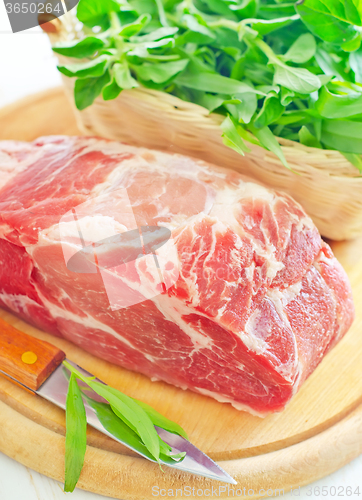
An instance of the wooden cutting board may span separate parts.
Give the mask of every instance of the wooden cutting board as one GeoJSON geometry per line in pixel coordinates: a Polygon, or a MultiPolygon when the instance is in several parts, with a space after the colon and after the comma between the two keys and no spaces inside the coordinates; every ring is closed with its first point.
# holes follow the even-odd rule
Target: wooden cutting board
{"type": "MultiPolygon", "coordinates": [[[[67,356],[100,378],[132,396],[150,403],[159,411],[183,426],[194,444],[220,463],[239,482],[235,489],[235,496],[249,490],[249,498],[260,498],[259,488],[288,490],[307,484],[340,468],[362,452],[362,239],[332,244],[334,252],[344,266],[351,280],[358,317],[350,331],[334,350],[330,352],[283,412],[263,419],[239,411],[206,397],[182,390],[161,382],[152,382],[144,376],[120,368],[98,359],[66,341],[51,336],[30,326],[7,312],[0,310],[0,316],[21,330],[57,345],[66,352],[67,356]]],[[[64,479],[64,412],[47,402],[0,377],[0,450],[25,465],[60,481],[64,479]]],[[[188,486],[204,490],[213,487],[223,496],[228,496],[222,484],[165,468],[165,472],[94,430],[89,429],[85,465],[78,486],[84,489],[124,500],[152,499],[152,486],[169,490],[188,486]]],[[[79,134],[70,106],[59,88],[30,97],[0,111],[0,139],[32,140],[41,135],[52,134],[79,134]]]]}

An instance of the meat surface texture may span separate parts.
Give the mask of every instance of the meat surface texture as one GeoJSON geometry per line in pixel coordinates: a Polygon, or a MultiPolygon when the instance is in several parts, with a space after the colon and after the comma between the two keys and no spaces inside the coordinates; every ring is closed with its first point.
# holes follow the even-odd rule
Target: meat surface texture
{"type": "MultiPolygon", "coordinates": [[[[6,141],[0,143],[0,305],[40,328],[70,341],[90,352],[111,362],[159,380],[209,396],[260,416],[282,410],[327,353],[346,333],[354,318],[352,295],[346,274],[300,205],[285,194],[269,190],[242,177],[235,172],[182,156],[153,151],[95,138],[55,136],[41,138],[30,144],[6,141]],[[67,269],[59,229],[62,216],[81,204],[105,195],[111,205],[113,193],[126,188],[137,226],[162,226],[171,230],[173,243],[177,250],[178,277],[174,284],[154,296],[127,307],[112,308],[100,273],[76,273],[67,269]]],[[[134,292],[141,294],[147,281],[156,280],[154,272],[147,272],[149,260],[138,259],[123,270],[123,277],[134,292]]],[[[113,224],[113,233],[118,231],[112,214],[93,216],[88,219],[89,232],[99,236],[105,227],[113,224]]],[[[121,232],[133,229],[124,220],[121,232]]]]}

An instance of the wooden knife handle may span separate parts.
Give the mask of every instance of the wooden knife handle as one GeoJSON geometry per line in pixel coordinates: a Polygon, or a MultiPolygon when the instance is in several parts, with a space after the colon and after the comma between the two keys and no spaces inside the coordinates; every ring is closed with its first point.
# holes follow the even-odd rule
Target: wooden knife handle
{"type": "Polygon", "coordinates": [[[36,339],[18,330],[0,318],[0,370],[18,382],[26,386],[35,392],[42,384],[61,363],[66,357],[65,353],[56,347],[47,342],[36,339]]]}

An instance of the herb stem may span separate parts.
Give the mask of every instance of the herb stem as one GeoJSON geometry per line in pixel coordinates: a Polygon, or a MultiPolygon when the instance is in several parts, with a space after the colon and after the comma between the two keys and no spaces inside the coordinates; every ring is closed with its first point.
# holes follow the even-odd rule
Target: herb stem
{"type": "Polygon", "coordinates": [[[276,126],[273,132],[276,137],[279,137],[282,131],[285,127],[286,126],[281,124],[276,126]]]}
{"type": "Polygon", "coordinates": [[[169,25],[166,16],[162,1],[163,0],[155,0],[157,7],[159,15],[161,25],[164,27],[168,27],[169,25]]]}
{"type": "Polygon", "coordinates": [[[239,29],[240,23],[238,22],[233,21],[225,19],[220,19],[220,20],[212,22],[211,22],[207,25],[212,28],[215,28],[224,27],[237,32],[239,29]]]}
{"type": "Polygon", "coordinates": [[[303,103],[301,99],[296,99],[295,98],[294,103],[298,109],[302,110],[307,109],[307,106],[303,103]]]}
{"type": "MultiPolygon", "coordinates": [[[[287,21],[295,21],[301,18],[299,14],[296,14],[290,17],[285,17],[277,18],[269,20],[263,20],[263,24],[267,25],[268,24],[272,24],[276,22],[280,22],[281,23],[287,21]]],[[[249,18],[241,21],[242,25],[251,24],[260,23],[261,20],[256,18],[249,18]]]]}
{"type": "Polygon", "coordinates": [[[112,11],[112,12],[109,13],[110,22],[111,24],[111,28],[112,32],[117,36],[120,31],[122,26],[118,16],[117,13],[112,11]]]}
{"type": "Polygon", "coordinates": [[[271,62],[275,64],[282,65],[284,65],[276,55],[269,45],[265,43],[260,37],[254,39],[254,43],[268,58],[270,63],[271,62]]]}

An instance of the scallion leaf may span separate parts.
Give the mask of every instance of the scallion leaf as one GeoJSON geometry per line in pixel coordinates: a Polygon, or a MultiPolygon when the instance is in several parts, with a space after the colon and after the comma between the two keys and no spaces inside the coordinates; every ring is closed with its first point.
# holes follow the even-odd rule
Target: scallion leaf
{"type": "Polygon", "coordinates": [[[162,415],[149,405],[143,402],[138,400],[134,400],[148,415],[151,420],[153,424],[166,430],[173,433],[178,434],[186,439],[188,439],[186,432],[176,423],[168,419],[162,415]]]}
{"type": "Polygon", "coordinates": [[[73,376],[77,377],[96,393],[107,401],[110,405],[101,404],[94,401],[84,392],[84,396],[88,402],[94,409],[105,428],[115,436],[119,438],[149,458],[158,462],[162,461],[169,463],[168,459],[180,460],[184,455],[177,454],[175,457],[167,452],[167,444],[160,440],[155,428],[155,425],[180,435],[187,438],[185,431],[175,423],[164,417],[148,405],[131,398],[116,389],[99,382],[91,378],[83,376],[75,367],[64,361],[63,363],[73,376]],[[124,437],[121,437],[125,425],[128,430],[124,433],[124,437]],[[118,421],[123,422],[120,426],[118,421]]]}
{"type": "Polygon", "coordinates": [[[67,397],[66,402],[66,428],[65,451],[65,478],[64,491],[69,492],[73,492],[78,481],[83,466],[86,448],[86,430],[87,426],[86,415],[81,393],[77,383],[75,375],[72,373],[70,377],[67,397]]]}

